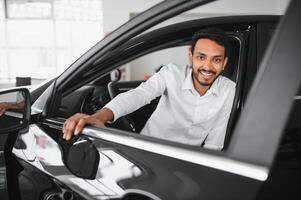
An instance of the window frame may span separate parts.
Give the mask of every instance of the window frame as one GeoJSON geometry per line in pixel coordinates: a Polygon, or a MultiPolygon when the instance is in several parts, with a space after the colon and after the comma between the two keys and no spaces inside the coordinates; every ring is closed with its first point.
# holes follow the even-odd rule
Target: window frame
{"type": "MultiPolygon", "coordinates": [[[[84,129],[83,133],[95,138],[102,140],[114,141],[119,144],[122,144],[136,148],[140,148],[145,150],[145,145],[146,143],[150,146],[155,146],[162,150],[159,146],[169,149],[167,152],[159,152],[155,150],[156,153],[195,163],[206,166],[225,171],[224,164],[235,163],[234,166],[230,164],[226,171],[263,181],[267,178],[269,169],[273,156],[269,154],[268,159],[264,159],[262,154],[260,160],[256,162],[254,155],[258,156],[261,153],[260,148],[251,149],[250,145],[254,143],[254,141],[246,145],[246,140],[250,135],[250,131],[241,128],[247,127],[246,122],[255,118],[252,114],[246,114],[253,111],[249,109],[254,107],[250,101],[255,99],[257,101],[264,97],[264,95],[260,95],[250,99],[246,104],[246,108],[243,112],[239,122],[239,127],[236,128],[234,134],[235,140],[230,142],[230,147],[226,154],[222,154],[210,151],[196,149],[184,147],[179,144],[175,145],[171,143],[159,141],[153,138],[143,139],[139,140],[138,136],[134,138],[130,135],[121,131],[106,130],[101,128],[96,130],[94,127],[88,127],[84,129]],[[218,164],[211,165],[205,157],[218,161],[218,164]],[[175,157],[171,154],[172,150],[176,150],[179,154],[175,157]],[[238,171],[232,170],[230,169],[235,166],[237,166],[238,171]],[[131,143],[128,139],[137,144],[133,146],[129,145],[131,143]],[[190,154],[195,155],[188,158],[183,157],[190,154]],[[191,158],[201,158],[195,161],[191,158]],[[241,143],[237,141],[245,141],[241,143]],[[241,144],[248,146],[247,148],[241,144]]],[[[65,78],[75,66],[74,65],[71,69],[58,78],[55,92],[52,96],[61,96],[62,89],[70,87],[70,92],[75,87],[71,88],[72,79],[79,81],[75,78],[77,73],[69,78],[65,78]],[[66,83],[62,85],[62,81],[66,83]]],[[[275,81],[265,73],[261,72],[257,77],[250,94],[255,93],[258,87],[265,84],[269,85],[270,84],[265,82],[269,80],[275,81]],[[267,80],[263,79],[261,75],[268,76],[267,80]]],[[[78,73],[82,69],[93,68],[90,61],[94,64],[95,59],[92,59],[80,66],[78,73]]],[[[55,108],[56,103],[59,102],[59,98],[54,98],[50,105],[50,108],[55,108]]],[[[93,48],[89,54],[89,55],[93,54],[97,59],[97,55],[103,52],[102,48],[97,54],[93,48]]],[[[269,147],[270,153],[273,153],[276,147],[276,143],[272,143],[269,147]]],[[[98,73],[103,74],[107,73],[112,67],[107,67],[109,68],[99,70],[98,73]]],[[[88,55],[84,55],[77,64],[84,60],[86,60],[88,55]]],[[[260,146],[264,142],[256,139],[255,143],[259,143],[260,146]]],[[[273,73],[278,74],[278,72],[268,66],[269,69],[273,71],[273,73]]],[[[288,103],[287,99],[283,98],[281,99],[284,103],[288,103]]],[[[51,112],[47,115],[49,121],[52,113],[54,112],[51,112]]],[[[278,123],[277,127],[282,126],[282,123],[278,123]]],[[[273,141],[278,141],[279,138],[274,138],[273,141]]],[[[286,108],[291,105],[287,105],[281,109],[286,108]]],[[[111,47],[113,48],[116,43],[113,43],[111,47]]],[[[295,88],[290,88],[289,93],[295,88]]],[[[265,115],[271,114],[270,112],[266,112],[265,115]]],[[[262,86],[262,90],[266,90],[266,88],[262,86]]],[[[261,126],[260,128],[264,129],[267,127],[261,126]]],[[[266,109],[260,107],[261,111],[266,109]]],[[[249,127],[250,130],[255,127],[249,127]]],[[[291,10],[294,6],[290,6],[291,10]]],[[[268,54],[271,53],[268,49],[268,54]]],[[[280,117],[283,121],[283,116],[280,117]]],[[[150,149],[146,149],[146,150],[153,151],[150,149]]],[[[274,38],[280,34],[278,33],[274,38]]],[[[263,130],[268,132],[270,130],[263,130]]],[[[271,49],[274,45],[270,46],[271,49]]],[[[286,18],[282,20],[285,21],[286,18]]]]}

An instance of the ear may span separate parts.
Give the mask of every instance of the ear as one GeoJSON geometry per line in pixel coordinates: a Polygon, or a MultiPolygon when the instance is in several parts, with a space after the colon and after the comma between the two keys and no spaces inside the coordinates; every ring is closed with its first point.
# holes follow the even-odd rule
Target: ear
{"type": "Polygon", "coordinates": [[[193,56],[192,47],[193,46],[189,46],[188,51],[189,64],[192,65],[193,56]]]}
{"type": "Polygon", "coordinates": [[[224,70],[226,66],[228,61],[228,57],[225,57],[223,65],[223,70],[224,70]]]}

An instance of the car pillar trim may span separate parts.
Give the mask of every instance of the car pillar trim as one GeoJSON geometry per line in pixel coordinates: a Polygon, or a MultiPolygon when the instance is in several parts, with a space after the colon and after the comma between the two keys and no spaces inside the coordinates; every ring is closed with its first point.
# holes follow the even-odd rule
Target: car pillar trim
{"type": "Polygon", "coordinates": [[[150,152],[159,154],[192,163],[212,168],[250,178],[261,181],[265,181],[267,179],[269,170],[268,167],[266,167],[239,161],[228,158],[224,158],[219,156],[182,148],[174,146],[148,141],[138,138],[126,135],[127,134],[122,135],[114,133],[103,131],[99,129],[93,131],[94,127],[84,128],[83,133],[86,135],[97,138],[132,147],[150,152]]]}

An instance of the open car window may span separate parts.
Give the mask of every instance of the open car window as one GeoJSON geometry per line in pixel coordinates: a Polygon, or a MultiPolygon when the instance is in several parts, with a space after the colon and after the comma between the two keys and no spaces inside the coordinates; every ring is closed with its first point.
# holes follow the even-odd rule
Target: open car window
{"type": "MultiPolygon", "coordinates": [[[[88,114],[92,114],[96,112],[109,102],[113,98],[119,94],[135,88],[148,79],[163,66],[172,63],[185,66],[188,65],[188,51],[192,35],[188,32],[182,38],[172,39],[164,38],[164,43],[162,43],[163,36],[159,36],[158,39],[151,39],[157,45],[149,46],[148,42],[130,48],[124,47],[127,56],[124,61],[120,60],[122,64],[108,73],[104,76],[96,77],[87,84],[67,94],[63,97],[56,116],[62,118],[67,118],[76,113],[80,112],[88,114]],[[130,60],[129,63],[125,61],[130,60]]],[[[245,42],[245,30],[242,28],[241,32],[237,32],[236,29],[231,30],[229,27],[227,31],[229,45],[229,49],[228,53],[229,61],[223,75],[238,84],[239,73],[243,73],[243,66],[241,62],[243,53],[242,46],[245,42]]],[[[124,122],[124,118],[119,119],[114,123],[107,124],[108,127],[120,130],[127,131],[139,134],[156,108],[160,98],[160,96],[143,107],[125,116],[129,124],[124,122]]],[[[235,122],[233,116],[233,121],[229,127],[229,133],[233,129],[235,122]]],[[[117,51],[116,55],[112,55],[113,58],[117,57],[122,54],[117,51]]],[[[238,109],[235,105],[232,113],[236,113],[238,109]]],[[[146,39],[151,35],[145,35],[146,39]]],[[[137,40],[143,40],[143,36],[137,40]]],[[[236,96],[239,97],[239,91],[236,96]]]]}

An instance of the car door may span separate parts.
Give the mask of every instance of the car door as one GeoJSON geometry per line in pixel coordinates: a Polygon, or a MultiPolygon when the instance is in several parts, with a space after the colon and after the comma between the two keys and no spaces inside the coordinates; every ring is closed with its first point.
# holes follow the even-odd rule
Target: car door
{"type": "MultiPolygon", "coordinates": [[[[81,104],[91,91],[91,85],[86,85],[69,94],[66,90],[67,95],[62,97],[62,102],[57,108],[57,117],[52,117],[46,118],[44,122],[31,125],[30,129],[30,133],[21,135],[19,139],[25,141],[28,147],[20,150],[15,149],[14,152],[19,158],[25,159],[37,168],[45,172],[50,174],[64,183],[63,191],[76,191],[89,197],[91,190],[95,192],[95,197],[100,196],[107,196],[111,198],[150,198],[154,199],[183,198],[194,199],[200,194],[192,191],[193,195],[189,196],[190,191],[189,186],[185,186],[183,194],[177,194],[170,196],[174,187],[181,187],[182,179],[173,176],[175,169],[169,167],[165,169],[161,168],[159,163],[165,162],[173,162],[173,159],[166,161],[157,158],[153,151],[149,152],[144,149],[147,146],[152,149],[157,149],[158,144],[164,145],[158,149],[162,157],[165,158],[164,151],[168,150],[167,142],[152,138],[145,138],[135,134],[117,130],[109,129],[104,129],[105,132],[109,131],[112,135],[118,134],[118,140],[111,140],[107,142],[98,137],[89,135],[100,154],[99,174],[102,176],[93,181],[77,178],[71,174],[61,160],[61,154],[60,150],[64,143],[60,138],[62,135],[61,130],[63,119],[58,118],[73,114],[72,110],[76,107],[87,107],[81,104]],[[146,143],[143,148],[138,151],[132,151],[135,146],[141,142],[145,142],[145,140],[152,141],[151,143],[146,143]],[[123,138],[127,140],[134,137],[135,138],[130,146],[124,146],[124,142],[116,142],[123,138]],[[164,182],[170,182],[170,178],[177,186],[170,186],[164,182]],[[147,184],[155,186],[152,190],[146,189],[147,184]],[[149,160],[152,156],[154,161],[143,161],[144,156],[149,160]],[[156,188],[160,189],[162,194],[158,193],[156,188]],[[66,185],[71,188],[67,190],[66,185]],[[159,179],[155,177],[163,177],[159,179]]],[[[140,54],[158,50],[177,45],[186,45],[191,39],[191,34],[201,26],[209,25],[222,26],[227,30],[227,34],[238,44],[247,42],[250,23],[251,18],[245,18],[244,23],[236,24],[234,17],[229,17],[227,23],[225,18],[215,19],[210,22],[201,20],[193,21],[186,23],[182,31],[178,27],[176,31],[183,34],[175,34],[175,30],[177,24],[145,34],[134,39],[127,44],[123,45],[117,50],[112,53],[108,62],[113,67],[113,61],[117,63],[124,62],[138,56],[137,51],[140,54]],[[134,46],[137,48],[128,48],[134,46]]],[[[60,190],[52,187],[49,185],[44,185],[39,193],[50,190],[46,195],[58,195],[60,190]]],[[[200,152],[200,147],[195,148],[183,145],[173,144],[176,152],[181,149],[191,149],[196,152],[200,152]]],[[[237,60],[243,59],[246,52],[239,44],[235,54],[237,60]]],[[[188,176],[181,165],[180,176],[188,176]]],[[[39,99],[32,107],[39,106],[39,99]]],[[[197,190],[199,182],[193,183],[197,190]]],[[[244,63],[237,63],[239,69],[244,63]]],[[[191,179],[194,174],[190,174],[187,178],[191,179]]],[[[27,164],[25,168],[33,170],[27,164]]],[[[231,75],[235,81],[236,74],[231,75]]],[[[192,169],[189,164],[187,169],[192,169]]],[[[32,180],[33,183],[39,180],[32,180]]],[[[254,19],[252,24],[256,24],[254,19]]],[[[28,188],[34,188],[33,184],[32,186],[28,188]]],[[[241,72],[244,70],[236,70],[241,72]]],[[[194,171],[198,171],[196,167],[194,171]]],[[[47,92],[43,95],[48,95],[47,92]]]]}
{"type": "MultiPolygon", "coordinates": [[[[228,149],[224,152],[218,152],[142,136],[118,130],[104,128],[88,127],[84,129],[83,134],[91,138],[100,155],[100,162],[97,175],[94,180],[87,180],[76,177],[66,170],[62,163],[53,165],[49,164],[50,156],[54,158],[54,162],[60,162],[61,152],[56,150],[52,155],[43,154],[43,158],[47,161],[39,169],[49,174],[55,179],[68,186],[68,190],[72,190],[87,198],[102,199],[102,198],[117,199],[239,199],[252,199],[261,185],[267,178],[281,135],[293,98],[300,83],[299,70],[297,60],[299,50],[297,32],[295,28],[301,26],[296,26],[300,8],[300,3],[293,1],[289,9],[289,13],[282,22],[257,76],[244,108],[240,116],[228,149]],[[289,70],[283,68],[283,60],[290,60],[290,66],[289,70]],[[279,80],[283,79],[290,80],[279,86],[279,80]],[[290,38],[288,42],[284,36],[290,38]],[[275,105],[283,105],[276,108],[275,105]],[[278,96],[281,91],[282,97],[278,96]]],[[[41,104],[44,115],[37,119],[38,123],[31,126],[37,134],[45,132],[49,136],[43,139],[45,146],[59,149],[62,124],[63,120],[57,117],[57,107],[65,94],[74,89],[73,84],[79,80],[88,82],[93,78],[93,74],[105,73],[111,69],[93,68],[92,62],[104,61],[112,55],[104,53],[101,47],[98,53],[97,47],[77,61],[74,65],[58,78],[55,84],[46,91],[37,104],[41,104]],[[89,79],[82,79],[83,75],[92,77],[89,79]]],[[[116,42],[102,48],[112,48],[121,43],[116,42]]]]}
{"type": "Polygon", "coordinates": [[[8,199],[7,183],[6,180],[7,174],[5,158],[4,151],[5,146],[7,138],[7,134],[3,135],[2,133],[0,136],[0,142],[1,140],[0,147],[0,177],[1,185],[0,194],[3,199],[8,199]]]}

